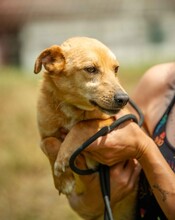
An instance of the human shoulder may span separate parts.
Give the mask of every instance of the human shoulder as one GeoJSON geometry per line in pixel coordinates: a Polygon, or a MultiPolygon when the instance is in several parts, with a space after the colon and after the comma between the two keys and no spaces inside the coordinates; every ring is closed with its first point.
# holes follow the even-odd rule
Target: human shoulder
{"type": "Polygon", "coordinates": [[[165,64],[160,64],[152,67],[145,72],[145,73],[141,78],[134,92],[133,97],[136,103],[141,109],[145,115],[145,119],[148,125],[150,134],[154,128],[155,125],[158,121],[170,103],[175,91],[175,63],[163,63],[165,64]]]}
{"type": "Polygon", "coordinates": [[[146,72],[143,77],[142,82],[143,83],[147,82],[148,83],[154,88],[153,91],[155,91],[155,89],[158,89],[163,86],[163,89],[170,85],[171,84],[172,86],[172,83],[175,84],[175,62],[173,63],[165,63],[156,65],[146,71],[146,72]]]}
{"type": "Polygon", "coordinates": [[[147,70],[143,76],[141,78],[135,89],[134,94],[133,92],[133,97],[136,103],[138,103],[140,106],[149,104],[153,99],[156,99],[160,97],[169,89],[174,89],[175,91],[175,63],[166,63],[162,64],[156,65],[147,70]]]}

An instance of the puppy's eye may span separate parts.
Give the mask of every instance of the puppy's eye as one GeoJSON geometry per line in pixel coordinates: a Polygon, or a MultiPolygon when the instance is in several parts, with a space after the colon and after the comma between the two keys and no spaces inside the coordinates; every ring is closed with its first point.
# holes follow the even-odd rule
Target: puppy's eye
{"type": "Polygon", "coordinates": [[[119,69],[119,66],[115,66],[114,68],[114,72],[117,73],[119,69]]]}
{"type": "Polygon", "coordinates": [[[98,71],[99,70],[95,67],[94,66],[90,67],[85,67],[84,70],[89,73],[97,73],[98,71]]]}

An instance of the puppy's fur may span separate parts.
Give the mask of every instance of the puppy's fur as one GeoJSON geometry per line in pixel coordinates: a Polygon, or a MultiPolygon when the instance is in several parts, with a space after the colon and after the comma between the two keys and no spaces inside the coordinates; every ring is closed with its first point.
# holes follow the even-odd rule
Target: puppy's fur
{"type": "MultiPolygon", "coordinates": [[[[73,191],[77,193],[81,193],[85,190],[80,181],[73,173],[68,166],[70,156],[77,147],[75,139],[72,144],[68,134],[66,138],[62,143],[61,134],[61,128],[69,130],[77,123],[81,121],[85,121],[94,120],[94,126],[99,130],[103,125],[110,124],[113,120],[112,115],[116,114],[119,110],[125,106],[128,100],[128,96],[120,84],[116,75],[119,65],[114,54],[104,45],[100,42],[94,39],[83,37],[76,37],[67,40],[59,46],[55,45],[43,51],[38,57],[35,64],[34,73],[40,73],[43,64],[45,71],[38,103],[38,122],[41,139],[41,146],[43,150],[48,146],[57,144],[61,145],[60,150],[57,156],[54,168],[54,174],[59,177],[56,185],[59,191],[64,194],[69,194],[73,191]]],[[[115,208],[117,215],[117,219],[131,219],[134,196],[130,196],[118,204],[119,208],[115,208]],[[130,201],[125,201],[129,199],[130,201]]],[[[87,163],[88,167],[94,168],[95,163],[87,159],[87,163]]],[[[82,133],[81,138],[84,141],[82,133]]]]}

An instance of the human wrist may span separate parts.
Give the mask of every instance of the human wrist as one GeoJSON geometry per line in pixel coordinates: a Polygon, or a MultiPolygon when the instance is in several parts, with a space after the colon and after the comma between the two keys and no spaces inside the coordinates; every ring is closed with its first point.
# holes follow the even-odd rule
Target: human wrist
{"type": "Polygon", "coordinates": [[[141,141],[138,148],[139,149],[138,152],[136,159],[137,159],[139,163],[143,166],[143,165],[148,158],[149,160],[150,154],[155,147],[157,148],[157,147],[152,139],[148,136],[146,136],[146,133],[144,138],[141,138],[141,141]]]}
{"type": "Polygon", "coordinates": [[[145,133],[143,132],[145,131],[140,130],[140,133],[138,135],[137,141],[138,139],[136,146],[137,144],[137,149],[136,158],[140,164],[141,164],[141,163],[146,157],[147,153],[149,153],[150,149],[151,147],[152,149],[153,144],[155,147],[155,144],[153,140],[145,133]]]}

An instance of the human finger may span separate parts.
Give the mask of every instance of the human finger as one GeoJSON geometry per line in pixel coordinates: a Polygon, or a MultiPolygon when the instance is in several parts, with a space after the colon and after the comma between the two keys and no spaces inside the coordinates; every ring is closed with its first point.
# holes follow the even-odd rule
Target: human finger
{"type": "Polygon", "coordinates": [[[137,163],[136,165],[135,163],[134,169],[131,176],[130,175],[129,185],[128,183],[128,188],[132,190],[135,186],[137,183],[139,178],[138,178],[141,171],[141,167],[139,163],[137,163]]]}
{"type": "Polygon", "coordinates": [[[132,161],[134,160],[131,160],[123,162],[113,165],[110,170],[110,174],[111,180],[110,178],[111,192],[111,203],[114,204],[127,196],[134,188],[136,180],[136,175],[135,170],[136,164],[132,161]],[[134,177],[131,176],[134,175],[134,177]]]}
{"type": "MultiPolygon", "coordinates": [[[[121,185],[125,185],[124,186],[128,185],[128,183],[131,177],[135,167],[134,162],[133,164],[132,160],[126,160],[128,161],[121,162],[116,164],[111,167],[110,171],[111,179],[114,180],[121,185]]],[[[114,182],[113,180],[112,184],[114,182]]]]}

